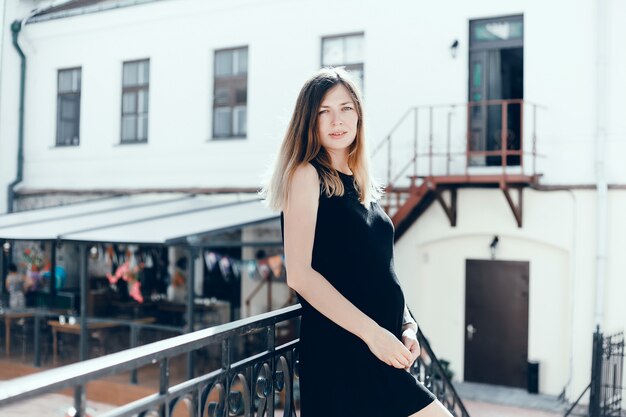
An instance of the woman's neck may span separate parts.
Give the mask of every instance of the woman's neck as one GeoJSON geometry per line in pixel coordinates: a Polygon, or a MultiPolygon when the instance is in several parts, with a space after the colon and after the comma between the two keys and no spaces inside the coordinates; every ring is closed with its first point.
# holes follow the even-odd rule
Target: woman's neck
{"type": "Polygon", "coordinates": [[[331,159],[331,165],[334,169],[342,172],[347,173],[351,172],[348,162],[347,151],[343,150],[340,155],[339,153],[331,151],[328,151],[331,159]]]}

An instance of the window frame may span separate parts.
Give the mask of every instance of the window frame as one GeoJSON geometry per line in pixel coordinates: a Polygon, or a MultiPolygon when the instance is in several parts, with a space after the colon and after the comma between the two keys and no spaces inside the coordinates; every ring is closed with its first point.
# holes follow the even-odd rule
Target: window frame
{"type": "Polygon", "coordinates": [[[356,70],[360,70],[363,78],[359,80],[361,85],[359,86],[363,95],[364,92],[365,79],[364,64],[364,56],[361,62],[345,62],[338,64],[333,65],[324,63],[324,42],[328,40],[337,39],[343,39],[351,37],[360,36],[362,37],[362,42],[365,43],[365,32],[362,31],[358,32],[353,32],[323,36],[321,37],[320,48],[320,65],[322,68],[331,67],[342,67],[348,72],[356,70]]]}
{"type": "Polygon", "coordinates": [[[122,71],[121,84],[122,88],[121,93],[120,122],[120,145],[139,144],[143,144],[148,143],[149,135],[149,121],[150,107],[149,103],[150,99],[150,78],[151,74],[150,65],[150,58],[141,58],[122,62],[122,71]],[[148,76],[145,84],[136,83],[127,87],[124,82],[124,70],[126,65],[146,62],[148,66],[148,76]],[[134,115],[135,119],[135,132],[134,139],[124,139],[124,116],[134,115]],[[124,97],[126,93],[131,93],[135,95],[135,105],[134,112],[124,112],[124,97]],[[139,116],[144,114],[147,119],[145,137],[145,138],[138,139],[139,116]],[[147,111],[139,114],[139,93],[144,91],[147,95],[147,111]]]}
{"type": "Polygon", "coordinates": [[[57,107],[56,124],[55,147],[69,147],[80,146],[80,121],[81,109],[82,87],[82,66],[76,66],[78,67],[61,68],[57,70],[57,107]],[[78,140],[76,144],[72,143],[67,143],[60,141],[62,112],[61,105],[62,97],[72,96],[77,97],[78,104],[77,109],[78,109],[77,116],[75,119],[77,127],[78,136],[78,140]],[[61,73],[70,71],[78,71],[79,76],[78,85],[78,92],[60,92],[60,83],[61,73]]]}
{"type": "Polygon", "coordinates": [[[247,139],[248,131],[248,85],[249,63],[249,45],[242,45],[242,46],[223,48],[213,50],[213,94],[211,108],[211,140],[220,140],[247,139]],[[232,71],[230,75],[217,75],[217,66],[218,62],[217,55],[224,52],[232,52],[246,50],[246,67],[245,72],[241,72],[234,54],[231,59],[233,60],[232,71]],[[230,114],[228,123],[230,131],[226,134],[216,134],[216,109],[230,109],[230,114]],[[246,120],[244,132],[240,133],[235,125],[236,118],[234,114],[236,109],[241,107],[245,107],[246,120]],[[228,92],[228,101],[226,105],[217,105],[216,100],[216,93],[219,89],[226,89],[228,92]],[[245,102],[237,102],[237,91],[245,88],[245,102]],[[234,73],[236,65],[238,72],[234,73]]]}

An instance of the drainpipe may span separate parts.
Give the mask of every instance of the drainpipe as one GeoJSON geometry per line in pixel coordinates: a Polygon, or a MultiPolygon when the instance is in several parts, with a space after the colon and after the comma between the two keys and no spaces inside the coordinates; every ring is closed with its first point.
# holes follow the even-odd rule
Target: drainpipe
{"type": "Polygon", "coordinates": [[[607,52],[606,52],[608,25],[606,0],[596,0],[596,46],[597,50],[596,59],[596,147],[595,152],[596,196],[596,225],[597,229],[596,256],[596,285],[594,327],[603,327],[604,313],[605,284],[607,249],[607,199],[608,189],[605,176],[606,172],[605,161],[605,146],[607,130],[607,98],[606,79],[608,75],[607,66],[607,52]]]}
{"type": "Polygon", "coordinates": [[[14,187],[23,180],[23,167],[24,159],[23,148],[24,136],[23,132],[24,128],[24,109],[25,87],[26,65],[26,58],[18,43],[18,37],[22,27],[26,20],[26,19],[14,21],[11,26],[13,45],[20,57],[20,82],[19,105],[18,139],[17,175],[15,180],[8,185],[8,200],[7,213],[13,213],[14,194],[15,195],[14,187]]]}
{"type": "Polygon", "coordinates": [[[571,386],[574,370],[574,365],[575,327],[575,306],[576,284],[576,261],[578,257],[577,252],[577,236],[578,214],[578,203],[576,195],[570,188],[566,190],[572,201],[572,234],[570,250],[569,268],[570,278],[568,299],[569,303],[569,347],[568,370],[568,375],[567,380],[562,392],[559,397],[563,399],[568,399],[568,392],[571,386]]]}

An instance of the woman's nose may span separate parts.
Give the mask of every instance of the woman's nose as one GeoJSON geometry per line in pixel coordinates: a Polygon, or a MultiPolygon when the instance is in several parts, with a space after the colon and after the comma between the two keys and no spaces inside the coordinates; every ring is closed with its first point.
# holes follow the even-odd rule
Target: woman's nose
{"type": "Polygon", "coordinates": [[[333,113],[333,116],[331,120],[331,124],[334,125],[342,124],[342,121],[340,115],[337,113],[333,113]]]}

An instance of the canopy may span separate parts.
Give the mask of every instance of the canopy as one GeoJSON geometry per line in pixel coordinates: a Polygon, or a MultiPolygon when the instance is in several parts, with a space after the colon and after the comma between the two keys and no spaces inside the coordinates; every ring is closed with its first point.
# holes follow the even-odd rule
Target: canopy
{"type": "Polygon", "coordinates": [[[205,236],[263,222],[278,219],[279,215],[265,206],[255,194],[245,193],[233,193],[204,195],[182,194],[154,194],[147,194],[116,196],[86,202],[0,215],[0,239],[15,240],[58,240],[84,242],[155,244],[191,244],[205,236]]]}

